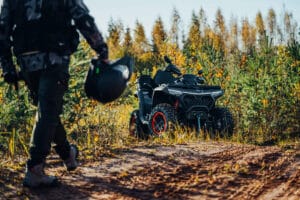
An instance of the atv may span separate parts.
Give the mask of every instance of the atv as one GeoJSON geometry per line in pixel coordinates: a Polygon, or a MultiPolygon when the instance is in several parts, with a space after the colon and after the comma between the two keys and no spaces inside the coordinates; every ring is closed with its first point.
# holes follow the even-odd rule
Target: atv
{"type": "Polygon", "coordinates": [[[165,56],[165,62],[168,64],[164,70],[158,70],[153,79],[148,75],[142,75],[138,78],[137,85],[137,91],[136,96],[139,101],[139,109],[132,111],[129,123],[129,131],[131,135],[139,138],[146,139],[150,136],[160,136],[167,131],[172,129],[175,124],[186,126],[196,129],[196,132],[199,133],[201,129],[209,132],[214,135],[218,133],[222,136],[230,137],[233,133],[234,124],[232,115],[228,109],[224,107],[216,107],[216,100],[221,97],[224,93],[220,86],[211,86],[207,85],[201,69],[197,75],[191,74],[182,74],[178,67],[172,64],[171,60],[165,56]]]}

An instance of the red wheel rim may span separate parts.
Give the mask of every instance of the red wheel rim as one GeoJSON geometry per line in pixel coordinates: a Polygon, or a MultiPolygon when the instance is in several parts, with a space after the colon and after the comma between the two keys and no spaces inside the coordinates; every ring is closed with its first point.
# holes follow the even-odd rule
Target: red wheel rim
{"type": "Polygon", "coordinates": [[[167,129],[167,120],[165,115],[163,114],[165,113],[160,112],[156,112],[153,117],[152,120],[151,125],[152,129],[155,134],[159,135],[166,131],[167,129]]]}

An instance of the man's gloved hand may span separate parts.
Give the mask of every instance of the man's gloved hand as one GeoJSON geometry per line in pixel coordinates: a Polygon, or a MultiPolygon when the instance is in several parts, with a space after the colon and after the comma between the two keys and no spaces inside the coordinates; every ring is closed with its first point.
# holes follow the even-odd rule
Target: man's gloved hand
{"type": "Polygon", "coordinates": [[[18,81],[18,75],[15,70],[10,70],[12,71],[8,71],[3,73],[4,81],[8,83],[9,84],[16,84],[18,81]]]}
{"type": "Polygon", "coordinates": [[[106,43],[102,43],[102,44],[98,46],[96,50],[99,55],[99,59],[103,61],[104,62],[108,62],[108,47],[106,43]]]}
{"type": "Polygon", "coordinates": [[[11,56],[8,56],[4,57],[0,57],[0,68],[2,68],[3,73],[2,75],[4,79],[5,82],[9,84],[17,84],[18,80],[18,74],[16,70],[15,65],[13,63],[11,56]]]}

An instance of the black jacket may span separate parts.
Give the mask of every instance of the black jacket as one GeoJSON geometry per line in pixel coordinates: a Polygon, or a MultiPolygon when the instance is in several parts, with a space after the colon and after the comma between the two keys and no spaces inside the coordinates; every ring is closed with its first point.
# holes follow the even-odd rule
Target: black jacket
{"type": "MultiPolygon", "coordinates": [[[[1,8],[0,21],[0,63],[3,68],[3,72],[9,70],[9,66],[12,61],[12,48],[16,56],[24,53],[37,50],[45,52],[57,50],[50,45],[56,44],[60,45],[65,42],[67,43],[67,47],[69,47],[76,37],[76,29],[80,31],[94,50],[99,54],[101,59],[107,59],[108,55],[107,45],[104,41],[102,36],[89,13],[88,9],[82,0],[3,0],[3,4],[1,8]],[[70,41],[65,41],[66,39],[66,35],[70,41]],[[63,5],[58,6],[62,1],[63,5]],[[74,26],[71,22],[74,21],[74,26]],[[75,38],[70,38],[75,35],[75,38]]],[[[62,50],[68,50],[67,48],[62,50]]]]}

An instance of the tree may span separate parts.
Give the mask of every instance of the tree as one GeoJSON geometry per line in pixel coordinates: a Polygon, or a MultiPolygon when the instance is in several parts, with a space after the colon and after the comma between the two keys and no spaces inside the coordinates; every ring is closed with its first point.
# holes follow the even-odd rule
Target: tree
{"type": "Polygon", "coordinates": [[[256,38],[256,33],[255,28],[251,26],[247,18],[245,18],[244,20],[243,18],[242,25],[241,33],[243,44],[244,49],[247,53],[251,53],[254,50],[256,38]]]}
{"type": "Polygon", "coordinates": [[[256,28],[258,35],[259,39],[258,37],[260,44],[266,37],[266,31],[264,22],[262,16],[261,12],[258,12],[256,16],[255,23],[256,21],[256,28]]]}
{"type": "Polygon", "coordinates": [[[121,39],[123,31],[123,25],[121,21],[116,21],[116,22],[111,19],[108,25],[108,36],[107,41],[109,48],[110,52],[110,56],[113,58],[117,58],[121,56],[122,56],[121,41],[121,39]]]}
{"type": "Polygon", "coordinates": [[[230,53],[234,53],[238,51],[238,28],[237,19],[233,17],[231,17],[230,24],[230,32],[229,39],[230,37],[229,43],[230,41],[229,48],[230,53]]]}
{"type": "Polygon", "coordinates": [[[198,18],[195,13],[194,11],[192,14],[192,20],[188,34],[188,36],[185,45],[185,49],[187,49],[187,48],[191,51],[196,51],[200,49],[201,45],[201,38],[200,23],[198,18]]]}
{"type": "MultiPolygon", "coordinates": [[[[204,30],[207,28],[207,17],[205,12],[203,8],[201,7],[200,11],[199,12],[199,17],[200,27],[203,31],[204,30]]],[[[201,35],[204,36],[204,35],[205,34],[201,35]]]]}
{"type": "Polygon", "coordinates": [[[221,34],[225,36],[226,34],[226,29],[225,20],[220,9],[218,9],[216,14],[216,18],[214,24],[215,22],[215,30],[217,34],[221,34]]]}
{"type": "Polygon", "coordinates": [[[292,31],[291,32],[292,27],[291,22],[291,14],[287,12],[285,12],[284,17],[284,24],[285,38],[289,38],[292,31]]]}
{"type": "Polygon", "coordinates": [[[127,54],[131,54],[132,48],[132,39],[130,29],[131,28],[127,27],[125,33],[124,37],[124,41],[123,41],[122,45],[124,49],[124,53],[127,54]]]}
{"type": "Polygon", "coordinates": [[[133,40],[132,49],[136,64],[136,70],[140,71],[141,72],[147,69],[149,72],[152,68],[152,66],[150,63],[152,57],[151,50],[149,43],[146,37],[144,27],[141,23],[137,21],[136,24],[134,31],[134,35],[133,40]]]}
{"type": "Polygon", "coordinates": [[[158,17],[158,18],[155,22],[152,32],[153,51],[153,52],[159,54],[162,47],[162,46],[166,40],[167,36],[161,17],[158,17]]]}
{"type": "Polygon", "coordinates": [[[218,51],[223,53],[221,54],[225,53],[226,49],[226,47],[225,43],[227,40],[228,35],[227,32],[225,22],[225,20],[220,9],[218,9],[216,14],[215,25],[215,36],[212,38],[214,43],[214,48],[218,51]]]}
{"type": "Polygon", "coordinates": [[[286,42],[288,43],[292,41],[296,40],[297,32],[297,21],[296,23],[293,19],[293,14],[288,12],[285,12],[284,17],[284,30],[285,32],[284,37],[286,38],[286,42]]]}
{"type": "Polygon", "coordinates": [[[276,39],[276,31],[275,33],[277,25],[276,18],[276,14],[274,10],[274,9],[271,8],[270,10],[269,8],[268,15],[267,19],[268,27],[269,36],[274,40],[276,39]]]}
{"type": "Polygon", "coordinates": [[[144,27],[141,23],[137,21],[136,24],[136,28],[135,26],[134,32],[133,47],[134,53],[141,54],[142,54],[148,51],[150,46],[146,37],[144,27]]]}
{"type": "Polygon", "coordinates": [[[175,8],[174,7],[172,14],[171,25],[172,23],[169,35],[169,40],[172,44],[176,44],[178,47],[179,43],[178,45],[179,39],[179,30],[180,32],[179,26],[181,22],[181,18],[177,9],[175,8]]]}

